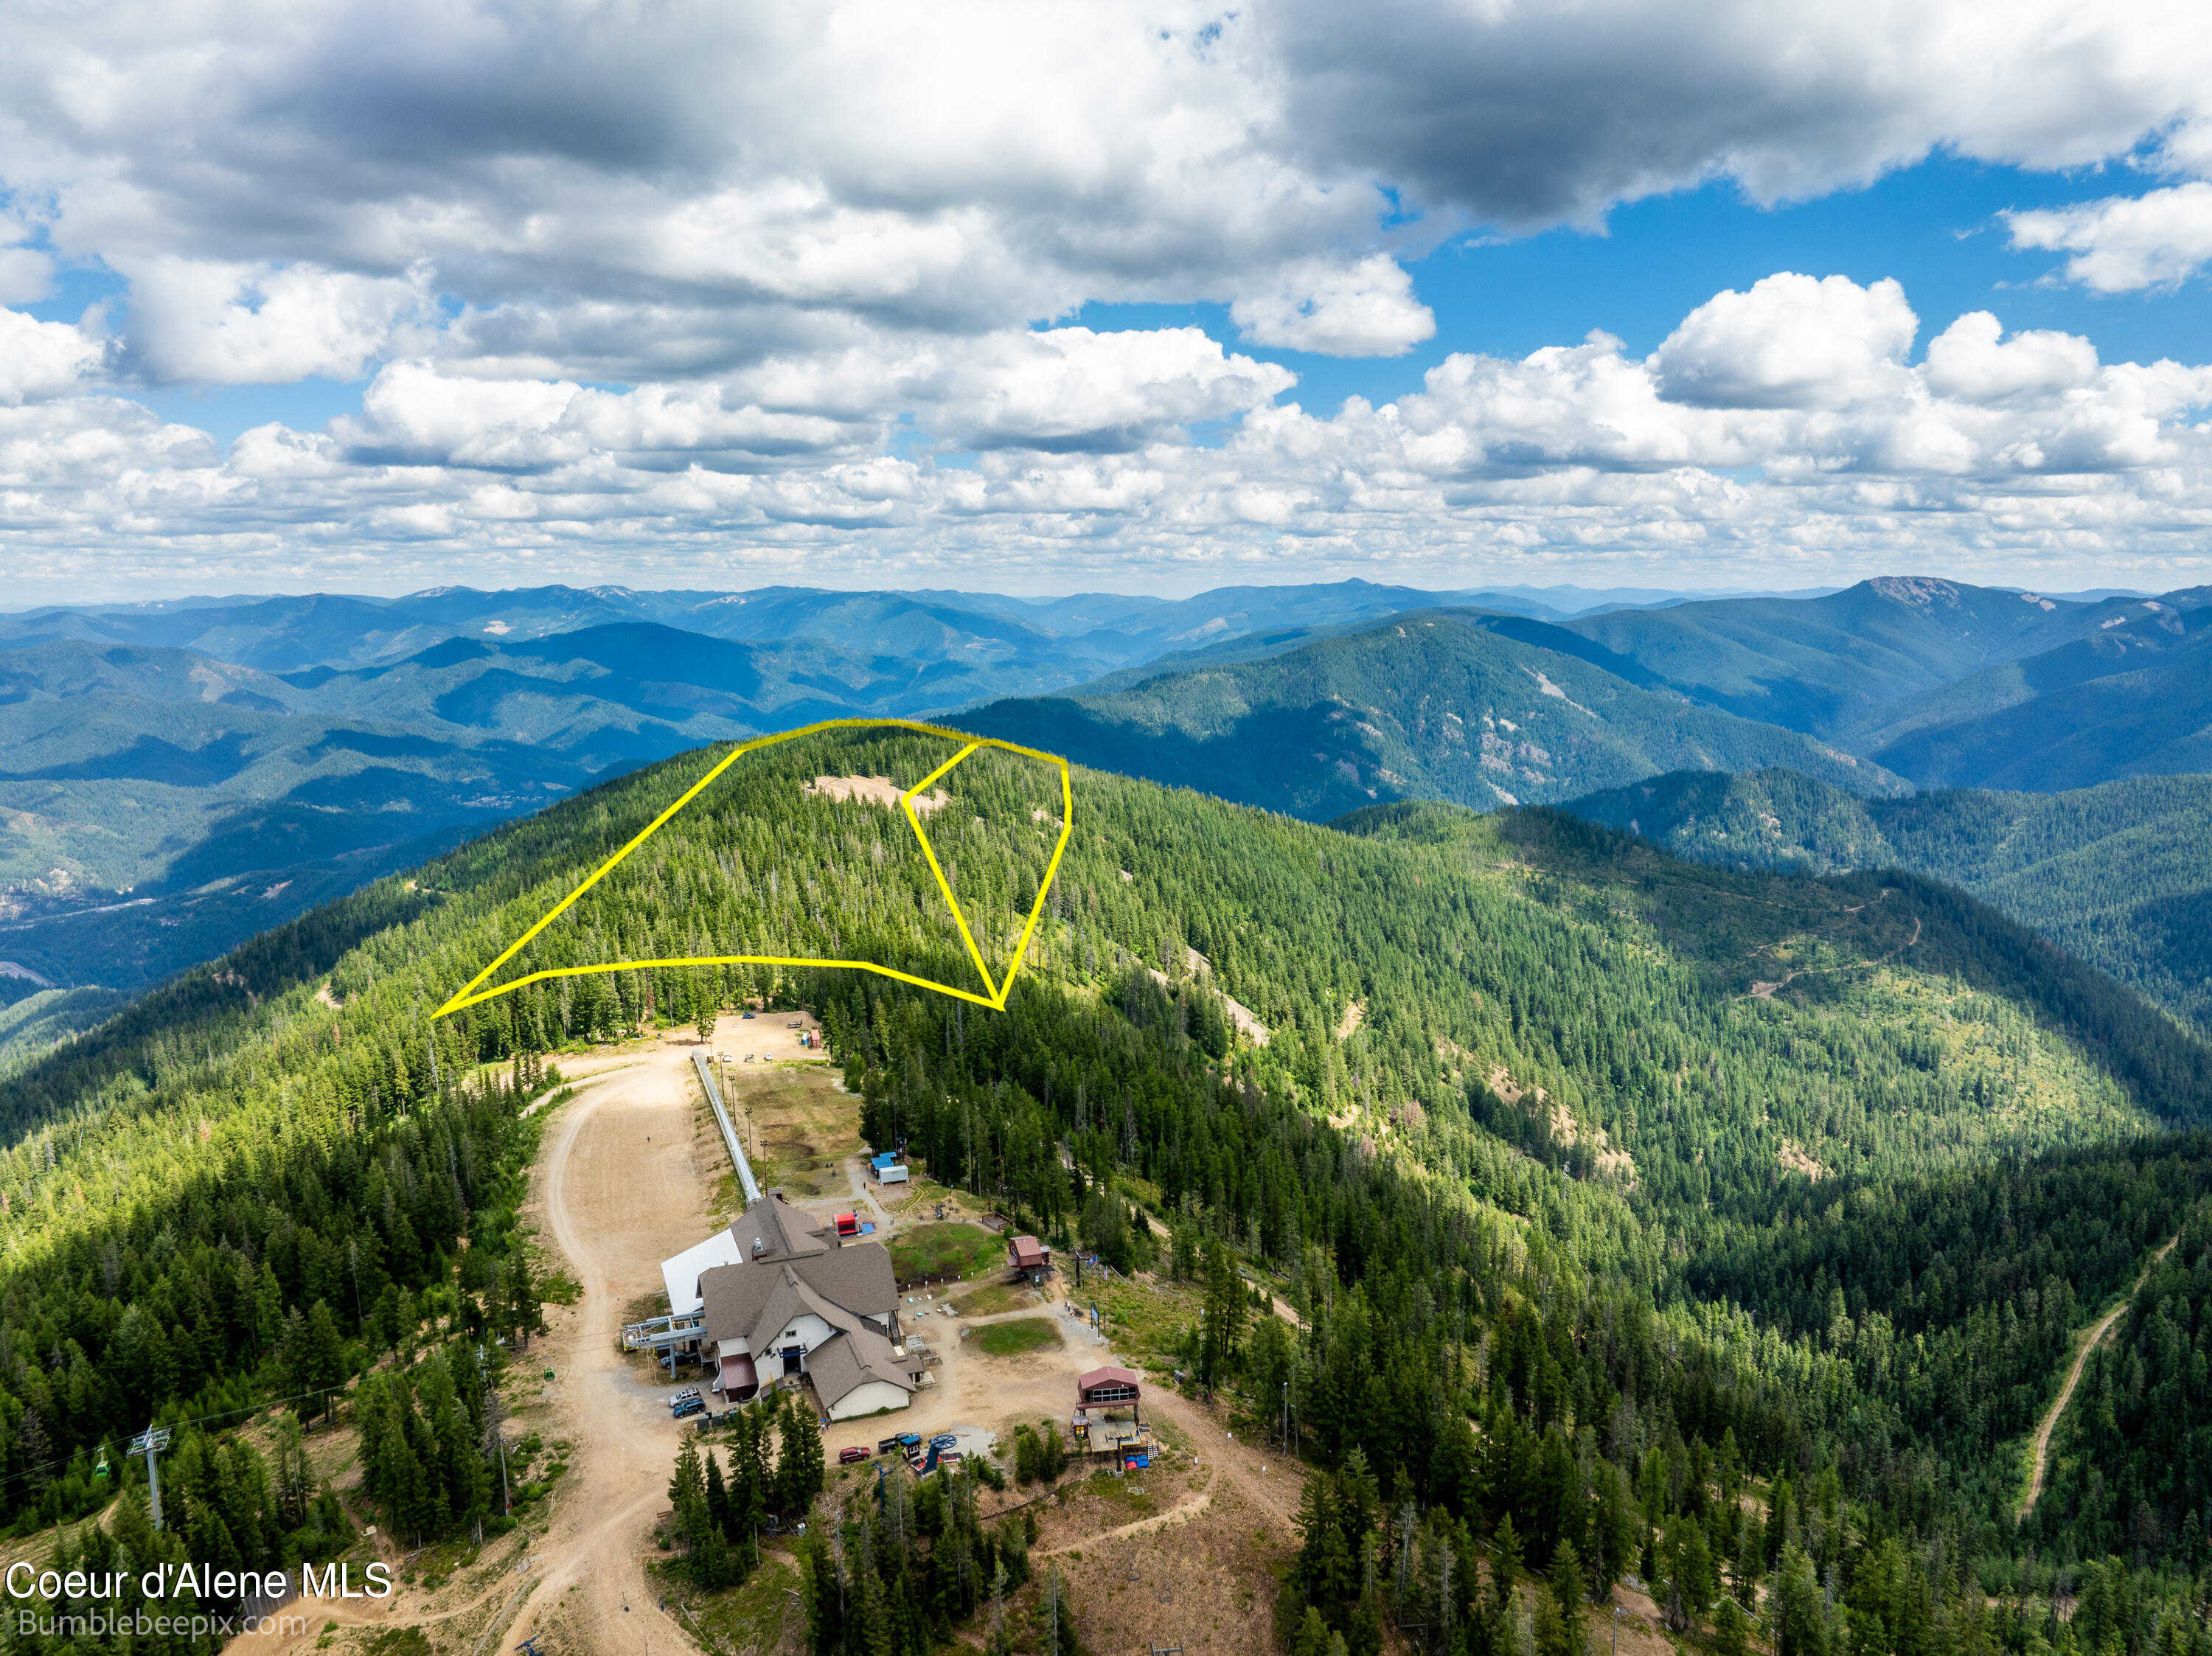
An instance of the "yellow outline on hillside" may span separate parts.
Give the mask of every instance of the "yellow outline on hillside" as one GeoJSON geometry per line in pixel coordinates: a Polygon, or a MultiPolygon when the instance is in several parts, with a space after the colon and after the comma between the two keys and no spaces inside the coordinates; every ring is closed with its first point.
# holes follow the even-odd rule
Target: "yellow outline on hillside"
{"type": "Polygon", "coordinates": [[[434,1020],[501,996],[531,983],[561,978],[680,967],[746,964],[852,969],[870,972],[1000,1011],[1023,962],[1073,829],[1072,772],[1066,759],[996,738],[979,737],[950,728],[902,719],[843,719],[823,721],[741,743],[431,1015],[434,1020]],[[968,744],[901,797],[901,806],[919,841],[988,995],[939,983],[871,961],[770,955],[728,955],[621,961],[540,970],[479,992],[479,986],[665,824],[744,755],[777,743],[836,729],[895,728],[946,737],[968,744]],[[1060,769],[1063,797],[1062,828],[1003,982],[994,981],[915,810],[915,799],[969,755],[988,746],[1052,763],[1060,769]]]}

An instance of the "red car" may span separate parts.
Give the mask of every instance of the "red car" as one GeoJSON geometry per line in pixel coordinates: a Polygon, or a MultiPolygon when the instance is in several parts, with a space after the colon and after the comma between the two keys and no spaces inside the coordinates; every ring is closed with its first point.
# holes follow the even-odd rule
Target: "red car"
{"type": "Polygon", "coordinates": [[[866,1447],[853,1446],[839,1450],[838,1459],[841,1465],[852,1464],[871,1459],[872,1453],[866,1447]]]}

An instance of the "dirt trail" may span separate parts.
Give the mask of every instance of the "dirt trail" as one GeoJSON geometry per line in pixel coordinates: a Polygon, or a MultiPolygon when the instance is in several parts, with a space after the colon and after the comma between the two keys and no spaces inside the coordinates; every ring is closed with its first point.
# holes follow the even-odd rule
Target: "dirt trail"
{"type": "Polygon", "coordinates": [[[1047,1557],[1092,1547],[1108,1541],[1142,1534],[1188,1520],[1209,1506],[1220,1473],[1218,1465],[1204,1488],[1198,1494],[1164,1513],[1037,1551],[1032,1556],[1047,1557]]]}
{"type": "Polygon", "coordinates": [[[2030,1483],[2018,1516],[2023,1522],[2033,1511],[2045,1477],[2049,1443],[2056,1427],[2069,1405],[2091,1353],[2104,1341],[2122,1315],[2127,1311],[2156,1266],[2165,1259],[2179,1241],[2178,1233],[2160,1247],[2125,1295],[2093,1326],[2081,1342],[2058,1396],[2039,1424],[2033,1441],[2030,1483]]]}
{"type": "Polygon", "coordinates": [[[1800,976],[1857,970],[1887,962],[1918,943],[1922,930],[1922,919],[1917,915],[1913,918],[1911,935],[1896,948],[1872,959],[1832,967],[1797,968],[1787,972],[1782,980],[1772,981],[1754,981],[1749,992],[1735,998],[1770,998],[1800,976]]]}

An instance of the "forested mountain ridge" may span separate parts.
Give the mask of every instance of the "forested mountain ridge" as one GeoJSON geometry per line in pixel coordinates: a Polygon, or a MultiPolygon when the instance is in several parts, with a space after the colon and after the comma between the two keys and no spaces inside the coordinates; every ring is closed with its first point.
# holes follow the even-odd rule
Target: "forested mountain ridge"
{"type": "Polygon", "coordinates": [[[989,696],[1054,689],[1158,654],[1297,615],[1315,624],[1391,612],[1433,595],[1352,580],[1328,585],[1230,588],[1181,600],[1091,593],[1049,601],[957,593],[839,592],[786,586],[737,592],[638,592],[622,588],[444,589],[392,599],[325,595],[43,610],[0,617],[0,950],[59,982],[135,990],[374,877],[436,853],[461,833],[535,809],[550,797],[698,744],[836,716],[935,713],[989,696]]]}
{"type": "Polygon", "coordinates": [[[2133,603],[2085,640],[1978,675],[1861,733],[1862,746],[1925,786],[1958,786],[2064,791],[2125,776],[2203,772],[2212,769],[2212,741],[2204,735],[2212,705],[2212,612],[2201,591],[2172,600],[2133,603]]]}
{"type": "Polygon", "coordinates": [[[2086,603],[1917,575],[1868,579],[1837,593],[1807,599],[1724,598],[1574,618],[1560,625],[1630,660],[1701,702],[1863,749],[1854,734],[1886,712],[1984,670],[2090,635],[2141,601],[2116,597],[2086,603]]]}
{"type": "Polygon", "coordinates": [[[2201,1025],[2212,1019],[2212,777],[2150,775],[2053,795],[1949,789],[1867,801],[1785,769],[1736,776],[1680,772],[1572,801],[1562,808],[1583,818],[1645,836],[1677,855],[1741,868],[1801,867],[1816,870],[1902,867],[1958,886],[2034,929],[2073,956],[2099,967],[2201,1025]]]}
{"type": "MultiPolygon", "coordinates": [[[[1005,1015],[863,976],[746,968],[618,972],[532,986],[431,1024],[428,1014],[718,756],[711,749],[603,786],[313,914],[156,992],[101,1031],[2,1086],[0,1423],[46,1381],[23,1366],[68,1328],[93,1374],[116,1362],[121,1306],[100,1267],[111,1243],[138,1260],[194,1198],[180,1171],[267,1153],[271,1127],[367,1176],[351,1135],[430,1093],[431,1050],[447,1075],[767,990],[819,1009],[876,1137],[901,1132],[934,1175],[992,1193],[1046,1231],[1099,1218],[1059,1154],[1067,1145],[1087,1186],[1144,1198],[1172,1225],[1281,1273],[1312,1328],[1297,1345],[1230,1334],[1202,1355],[1207,1377],[1268,1398],[1289,1383],[1318,1463],[1316,1528],[1355,1562],[1298,1565],[1299,1604],[1356,1629],[1364,1553],[1390,1543],[1356,1513],[1361,1478],[1416,1505],[1421,1555],[1455,1551],[1471,1589],[1479,1539],[1513,1530],[1542,1562],[1567,1543],[1596,1586],[1650,1562],[1704,1604],[1688,1535],[1797,1649],[1921,1606],[1955,1650],[1984,1648],[2008,1624],[1982,1598],[2052,1583],[2058,1561],[2012,1538],[2018,1450],[2084,1307],[2113,1293],[2205,1186],[2212,1152],[2191,1132],[2208,1100],[2207,1048],[2132,997],[1952,891],[1871,875],[1826,881],[1699,868],[1551,814],[1384,807],[1335,831],[1091,771],[1077,776],[1077,832],[1005,1015]],[[1778,1492],[1766,1523],[1747,1527],[1731,1491],[1750,1477],[1778,1492]],[[1240,1039],[1213,983],[1269,1026],[1264,1047],[1240,1039]],[[2004,1226],[1961,1221],[1989,1201],[2011,1213],[2004,1226]],[[1876,1271],[1863,1239],[1890,1236],[1876,1271]]],[[[805,792],[817,774],[918,779],[948,750],[928,738],[866,736],[793,743],[749,755],[502,971],[678,953],[814,952],[885,961],[953,983],[970,968],[904,822],[878,806],[805,792]]],[[[1050,848],[1049,775],[1008,758],[952,771],[931,831],[988,950],[1004,951],[1050,848]]],[[[0,1442],[0,1493],[28,1463],[19,1434],[0,1442]]],[[[2135,1599],[2155,1620],[2173,1591],[2151,1581],[2135,1599]]],[[[343,1339],[365,1315],[328,1306],[343,1339]]]]}
{"type": "Polygon", "coordinates": [[[1164,675],[1114,693],[996,702],[960,716],[967,727],[1072,756],[1079,761],[1319,821],[1370,803],[1408,797],[1439,798],[1478,806],[1553,802],[1667,768],[1737,769],[1783,763],[1873,792],[1899,786],[1886,772],[1798,733],[1748,721],[1630,682],[1584,658],[1593,647],[1574,640],[1575,655],[1524,640],[1553,629],[1507,618],[1443,611],[1405,614],[1377,628],[1313,640],[1263,657],[1164,675]]]}

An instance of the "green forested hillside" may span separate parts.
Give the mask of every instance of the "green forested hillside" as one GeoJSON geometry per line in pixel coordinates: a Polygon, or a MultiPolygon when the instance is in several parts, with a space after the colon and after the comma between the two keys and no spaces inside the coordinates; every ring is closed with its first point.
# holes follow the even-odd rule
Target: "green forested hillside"
{"type": "Polygon", "coordinates": [[[22,1067],[40,1052],[59,1040],[97,1024],[124,1004],[124,997],[100,987],[68,989],[44,986],[0,974],[0,1077],[22,1067]]]}
{"type": "Polygon", "coordinates": [[[1111,694],[1000,701],[961,716],[969,728],[1068,755],[1082,762],[1311,819],[1324,819],[1370,803],[1411,797],[1443,798],[1479,806],[1553,802],[1672,767],[1738,769],[1781,763],[1867,792],[1898,786],[1885,772],[1807,737],[1640,687],[1592,662],[1493,629],[1502,618],[1431,612],[1406,614],[1376,628],[1313,640],[1280,653],[1168,674],[1111,694]]]}
{"type": "MultiPolygon", "coordinates": [[[[496,1257],[512,1105],[442,1101],[474,1061],[514,1062],[745,993],[797,997],[820,1010],[874,1139],[902,1134],[933,1175],[990,1193],[1046,1234],[1112,1226],[1103,1192],[1152,1204],[1186,1259],[1220,1244],[1278,1279],[1310,1327],[1242,1324],[1235,1289],[1188,1357],[1196,1378],[1276,1410],[1285,1384],[1319,1480],[1285,1605],[1374,1652],[1397,1550],[1451,1560],[1451,1617],[1483,1656],[1516,1647],[1476,1565],[1500,1544],[1597,1586],[1635,1570],[1709,1620],[1714,1590],[1740,1596],[1789,1650],[1984,1650],[2056,1630],[2011,1595],[2071,1584],[2067,1534],[2014,1535],[2021,1448],[2083,1308],[2113,1295],[2212,1182],[2212,1053],[2166,1017],[1966,897],[1908,877],[1808,878],[1698,867],[1560,816],[1398,804],[1331,830],[1113,776],[1078,774],[1075,833],[1026,969],[1002,1015],[866,975],[744,967],[623,972],[536,984],[431,1024],[428,1015],[716,758],[710,749],[623,779],[361,893],[160,990],[108,1027],[0,1088],[0,1487],[18,1513],[40,1481],[22,1420],[65,1453],[106,1423],[61,1405],[42,1353],[73,1341],[94,1376],[158,1336],[198,1364],[178,1394],[250,1395],[281,1378],[161,1237],[252,1238],[283,1304],[323,1306],[349,1364],[383,1338],[374,1305],[307,1235],[374,1234],[394,1292],[489,1304],[444,1246],[465,1216],[496,1257]],[[395,1154],[463,1170],[459,1193],[417,1171],[404,1247],[370,1191],[395,1154]],[[1252,1010],[1269,1038],[1241,1035],[1216,989],[1252,1010]],[[272,1156],[314,1172],[272,1181],[272,1156]]],[[[792,951],[875,959],[956,984],[975,977],[903,821],[876,804],[806,792],[817,775],[917,780],[952,750],[937,737],[823,737],[752,754],[501,971],[671,955],[792,951]]],[[[948,774],[930,832],[998,974],[1057,828],[1050,772],[981,755],[948,774]]],[[[2154,1549],[2124,1584],[2146,1637],[2182,1627],[2193,1590],[2154,1549]]],[[[890,1639],[831,1613],[865,1549],[817,1556],[811,1604],[822,1649],[890,1639]]]]}
{"type": "Polygon", "coordinates": [[[1564,809],[1588,820],[1644,835],[1679,855],[1742,868],[1802,867],[1814,871],[1882,867],[1905,868],[1959,886],[2026,924],[2076,958],[2093,963],[2200,1023],[2212,1020],[2212,777],[2155,775],[2051,795],[1949,789],[1868,801],[1785,769],[1735,777],[1685,772],[1574,800],[1564,809]]]}

